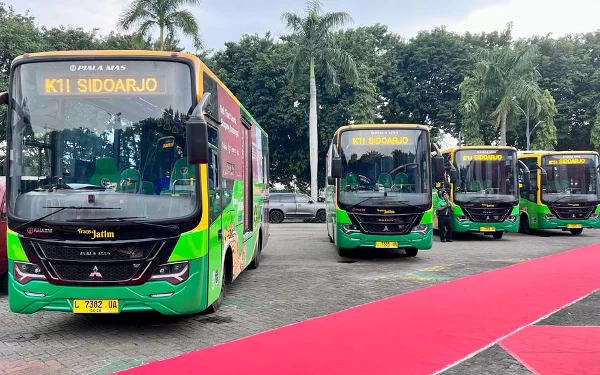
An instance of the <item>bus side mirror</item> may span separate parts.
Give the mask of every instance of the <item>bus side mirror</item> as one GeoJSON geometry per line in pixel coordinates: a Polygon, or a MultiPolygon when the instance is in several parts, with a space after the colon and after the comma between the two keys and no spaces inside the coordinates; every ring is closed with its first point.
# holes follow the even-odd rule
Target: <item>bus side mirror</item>
{"type": "Polygon", "coordinates": [[[8,92],[4,92],[0,93],[0,105],[7,105],[8,103],[8,92]]]}
{"type": "Polygon", "coordinates": [[[333,185],[335,184],[335,180],[332,176],[328,176],[327,179],[327,184],[329,185],[333,185]]]}
{"type": "Polygon", "coordinates": [[[436,178],[443,178],[444,176],[444,158],[441,156],[435,156],[433,159],[433,167],[435,171],[435,174],[436,178]]]}
{"type": "Polygon", "coordinates": [[[541,177],[540,175],[541,179],[541,183],[542,185],[546,185],[548,180],[547,179],[547,174],[546,172],[542,170],[541,177]]]}
{"type": "Polygon", "coordinates": [[[337,157],[338,158],[333,158],[331,162],[331,177],[336,178],[341,178],[342,176],[342,165],[341,158],[337,157]]]}
{"type": "Polygon", "coordinates": [[[457,180],[457,173],[456,169],[450,169],[448,173],[450,178],[450,182],[453,183],[455,183],[457,180]]]}
{"type": "Polygon", "coordinates": [[[189,164],[193,165],[196,164],[207,164],[209,160],[208,141],[208,126],[203,118],[193,116],[186,123],[186,140],[187,156],[189,164]]]}

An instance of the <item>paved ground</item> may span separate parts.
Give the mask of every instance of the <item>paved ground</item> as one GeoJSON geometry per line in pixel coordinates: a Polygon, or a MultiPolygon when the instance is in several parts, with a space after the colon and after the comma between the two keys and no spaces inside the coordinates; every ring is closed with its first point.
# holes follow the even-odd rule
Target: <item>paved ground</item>
{"type": "MultiPolygon", "coordinates": [[[[271,224],[271,236],[258,270],[246,270],[230,289],[223,308],[214,315],[201,314],[183,318],[169,318],[151,314],[128,314],[117,316],[79,316],[63,313],[42,312],[31,315],[19,315],[8,312],[7,296],[0,296],[0,373],[53,374],[103,374],[239,338],[292,323],[452,279],[493,269],[577,247],[598,242],[600,232],[586,231],[579,237],[560,232],[548,232],[541,236],[507,235],[500,241],[479,235],[467,236],[450,243],[438,243],[437,238],[432,250],[422,252],[415,258],[406,257],[402,252],[358,252],[351,258],[340,258],[328,240],[324,224],[302,223],[271,224]]],[[[500,348],[496,346],[445,372],[451,374],[529,374],[527,370],[500,348]]],[[[549,318],[544,324],[597,324],[586,311],[598,310],[600,295],[594,295],[549,318]]]]}

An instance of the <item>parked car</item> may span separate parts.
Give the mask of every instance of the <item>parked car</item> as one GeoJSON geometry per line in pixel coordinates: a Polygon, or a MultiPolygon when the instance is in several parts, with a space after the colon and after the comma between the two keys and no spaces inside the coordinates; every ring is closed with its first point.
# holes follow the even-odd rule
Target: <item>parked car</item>
{"type": "Polygon", "coordinates": [[[8,289],[8,270],[7,247],[7,242],[6,235],[7,229],[6,206],[6,176],[0,176],[0,195],[1,199],[0,214],[0,284],[2,290],[6,292],[8,289]]]}
{"type": "Polygon", "coordinates": [[[272,223],[280,223],[286,219],[296,219],[300,218],[309,219],[313,218],[324,223],[326,220],[326,207],[324,203],[316,202],[306,195],[298,193],[269,193],[269,221],[272,223]]]}

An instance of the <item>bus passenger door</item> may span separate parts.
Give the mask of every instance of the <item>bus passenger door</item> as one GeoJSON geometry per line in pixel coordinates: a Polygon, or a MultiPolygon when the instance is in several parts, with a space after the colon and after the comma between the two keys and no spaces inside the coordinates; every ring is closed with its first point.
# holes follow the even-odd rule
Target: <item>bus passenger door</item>
{"type": "Polygon", "coordinates": [[[205,215],[208,211],[209,219],[208,242],[208,276],[207,274],[208,299],[209,303],[217,299],[220,293],[220,278],[222,270],[223,236],[222,218],[224,193],[222,186],[219,152],[215,144],[219,144],[216,138],[216,131],[209,126],[209,160],[207,168],[208,179],[207,184],[203,184],[208,190],[208,210],[204,209],[205,215]]]}

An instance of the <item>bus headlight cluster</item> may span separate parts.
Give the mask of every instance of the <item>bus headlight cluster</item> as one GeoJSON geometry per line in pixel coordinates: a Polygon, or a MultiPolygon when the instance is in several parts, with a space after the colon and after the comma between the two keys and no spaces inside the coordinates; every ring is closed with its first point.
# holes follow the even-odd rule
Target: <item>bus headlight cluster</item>
{"type": "Polygon", "coordinates": [[[342,228],[343,232],[347,234],[354,233],[358,233],[360,232],[359,228],[355,225],[351,224],[343,224],[342,228]]]}
{"type": "Polygon", "coordinates": [[[457,221],[461,222],[466,221],[469,219],[464,215],[457,215],[456,217],[457,221]]]}
{"type": "Polygon", "coordinates": [[[592,213],[590,216],[591,219],[597,219],[599,216],[599,214],[597,213],[592,213]]]}
{"type": "Polygon", "coordinates": [[[515,222],[517,220],[517,216],[515,215],[510,215],[507,219],[507,221],[511,222],[515,222]]]}
{"type": "Polygon", "coordinates": [[[414,226],[411,231],[413,233],[417,233],[424,234],[428,232],[429,228],[429,226],[425,224],[419,224],[415,226],[414,226]]]}
{"type": "Polygon", "coordinates": [[[546,214],[544,215],[546,220],[551,220],[556,218],[556,216],[552,214],[546,214]]]}
{"type": "Polygon", "coordinates": [[[154,271],[150,279],[153,280],[164,280],[174,285],[176,285],[186,280],[189,276],[189,262],[185,261],[186,262],[169,263],[163,264],[158,266],[154,271]]]}
{"type": "Polygon", "coordinates": [[[13,275],[15,280],[21,284],[25,284],[32,280],[43,280],[46,279],[40,266],[36,264],[24,262],[20,262],[14,261],[13,275]]]}

